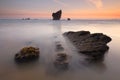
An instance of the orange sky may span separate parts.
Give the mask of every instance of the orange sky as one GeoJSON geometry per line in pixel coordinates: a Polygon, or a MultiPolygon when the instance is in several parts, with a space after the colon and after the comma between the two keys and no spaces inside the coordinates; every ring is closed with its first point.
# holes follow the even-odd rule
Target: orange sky
{"type": "Polygon", "coordinates": [[[71,12],[73,13],[66,13],[65,12],[64,17],[67,17],[72,16],[72,18],[78,18],[89,19],[90,18],[95,19],[93,18],[98,19],[96,18],[103,19],[114,19],[112,18],[117,19],[119,19],[120,17],[120,11],[118,10],[112,9],[114,10],[97,10],[99,11],[93,10],[88,10],[84,11],[84,10],[79,11],[81,10],[76,11],[78,10],[71,12]]]}
{"type": "Polygon", "coordinates": [[[0,18],[22,18],[26,17],[35,18],[51,18],[51,16],[52,12],[56,11],[60,9],[64,10],[63,11],[62,19],[63,18],[69,18],[67,17],[78,19],[109,19],[120,19],[120,0],[33,0],[25,0],[27,1],[21,0],[4,0],[0,1],[0,18]]]}

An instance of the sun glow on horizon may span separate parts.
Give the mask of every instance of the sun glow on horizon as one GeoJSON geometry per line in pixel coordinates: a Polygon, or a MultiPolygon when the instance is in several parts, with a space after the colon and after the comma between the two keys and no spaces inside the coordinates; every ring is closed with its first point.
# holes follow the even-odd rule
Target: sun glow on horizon
{"type": "Polygon", "coordinates": [[[26,17],[35,18],[51,18],[52,16],[51,17],[52,12],[54,12],[60,9],[64,10],[63,11],[62,18],[69,18],[67,17],[74,19],[105,19],[120,19],[120,9],[119,11],[120,5],[120,1],[116,0],[46,0],[42,1],[34,0],[35,1],[31,0],[22,1],[18,0],[14,1],[15,0],[7,0],[3,1],[0,1],[0,18],[22,18],[26,17]],[[15,2],[12,2],[13,1],[15,2]]]}

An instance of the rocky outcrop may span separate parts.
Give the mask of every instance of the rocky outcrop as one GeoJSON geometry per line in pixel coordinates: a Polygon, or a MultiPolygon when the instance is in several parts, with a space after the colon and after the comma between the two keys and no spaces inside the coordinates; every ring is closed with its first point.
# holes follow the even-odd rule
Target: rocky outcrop
{"type": "Polygon", "coordinates": [[[39,53],[39,48],[31,47],[26,47],[22,48],[19,52],[15,54],[15,61],[18,62],[25,62],[32,61],[38,59],[39,55],[40,51],[39,53]]]}
{"type": "Polygon", "coordinates": [[[53,20],[60,20],[62,14],[62,10],[57,11],[56,13],[52,13],[53,20]]]}
{"type": "Polygon", "coordinates": [[[105,35],[102,33],[96,33],[90,34],[90,32],[88,31],[80,31],[76,32],[68,32],[64,33],[65,37],[66,35],[70,41],[74,44],[80,53],[93,57],[95,59],[102,58],[100,57],[104,56],[105,52],[110,48],[107,46],[107,43],[111,41],[112,39],[106,35],[105,35]]]}

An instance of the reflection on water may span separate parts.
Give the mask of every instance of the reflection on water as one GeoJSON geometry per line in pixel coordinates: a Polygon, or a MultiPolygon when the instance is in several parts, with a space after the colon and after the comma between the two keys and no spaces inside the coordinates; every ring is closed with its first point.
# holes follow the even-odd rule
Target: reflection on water
{"type": "Polygon", "coordinates": [[[41,20],[31,20],[27,21],[21,20],[0,20],[0,80],[41,80],[81,80],[90,80],[88,79],[95,80],[119,80],[119,75],[115,75],[120,73],[120,64],[119,62],[120,58],[119,53],[119,49],[120,45],[118,45],[120,40],[120,36],[118,35],[120,30],[119,25],[120,27],[120,25],[119,21],[83,21],[79,20],[69,21],[61,21],[41,20]],[[104,57],[100,58],[97,62],[92,59],[78,53],[77,53],[76,49],[70,42],[70,41],[62,36],[62,33],[66,31],[71,31],[71,30],[75,31],[84,30],[88,30],[92,32],[102,32],[112,37],[113,41],[108,44],[110,48],[108,52],[104,57]],[[40,57],[37,61],[29,62],[30,63],[16,64],[14,61],[14,55],[22,48],[26,46],[32,46],[40,48],[40,57]],[[66,70],[60,70],[56,68],[53,64],[56,58],[56,55],[61,52],[67,54],[68,56],[69,64],[69,68],[66,70]],[[62,49],[56,46],[60,45],[64,48],[62,49]]]}

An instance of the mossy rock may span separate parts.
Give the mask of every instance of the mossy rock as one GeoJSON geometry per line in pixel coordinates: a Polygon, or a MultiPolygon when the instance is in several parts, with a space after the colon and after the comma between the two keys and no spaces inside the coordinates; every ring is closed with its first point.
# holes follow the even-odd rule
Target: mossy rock
{"type": "Polygon", "coordinates": [[[19,52],[15,54],[15,61],[18,62],[26,62],[38,59],[39,57],[39,52],[40,54],[39,48],[33,47],[29,46],[31,47],[26,47],[22,48],[19,52]]]}

